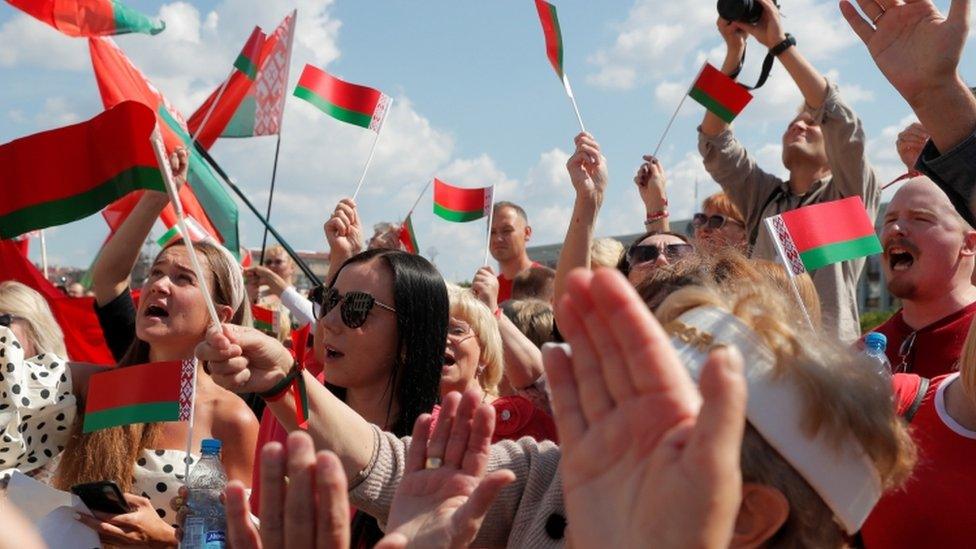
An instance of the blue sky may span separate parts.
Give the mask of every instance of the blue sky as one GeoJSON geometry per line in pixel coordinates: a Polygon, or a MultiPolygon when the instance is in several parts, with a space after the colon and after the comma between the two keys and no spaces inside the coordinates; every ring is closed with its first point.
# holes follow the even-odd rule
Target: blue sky
{"type": "MultiPolygon", "coordinates": [[[[169,28],[158,36],[127,35],[115,40],[176,106],[188,116],[224,77],[255,23],[270,31],[293,6],[299,9],[299,22],[290,75],[292,87],[305,63],[312,63],[346,79],[382,89],[396,100],[359,201],[367,229],[375,222],[400,219],[432,175],[462,186],[496,185],[496,197],[522,203],[528,211],[536,245],[562,240],[574,196],[564,166],[578,128],[572,109],[546,59],[540,27],[532,0],[491,2],[421,1],[225,0],[221,2],[168,2],[128,0],[129,6],[165,19],[169,28]]],[[[586,127],[600,141],[609,164],[611,182],[597,232],[604,235],[640,232],[644,215],[631,179],[643,153],[651,152],[672,112],[705,58],[719,64],[724,54],[712,1],[635,0],[557,1],[565,47],[565,62],[586,127]]],[[[3,3],[0,14],[0,142],[91,117],[102,110],[84,40],[64,37],[3,3]]],[[[332,120],[298,99],[289,96],[283,127],[281,156],[272,221],[297,249],[324,250],[322,225],[338,199],[352,193],[371,144],[373,133],[332,120]]],[[[883,179],[892,179],[902,170],[894,150],[894,138],[912,114],[870,62],[867,53],[840,15],[835,1],[783,0],[786,27],[815,66],[839,84],[843,94],[863,119],[869,140],[869,158],[883,179]]],[[[780,134],[800,103],[799,93],[780,66],[735,124],[735,131],[769,172],[784,173],[779,158],[780,134]]],[[[437,249],[436,262],[448,280],[470,279],[484,255],[484,222],[452,225],[433,217],[428,194],[413,217],[422,253],[437,249]]],[[[704,109],[686,101],[660,154],[671,179],[668,190],[675,218],[692,214],[695,180],[700,181],[700,199],[717,189],[702,170],[694,133],[704,109]]],[[[265,204],[275,143],[274,137],[218,141],[213,154],[256,203],[265,204]]],[[[53,263],[86,266],[108,231],[99,215],[48,231],[49,255],[53,263]]],[[[260,245],[260,225],[241,207],[241,241],[250,246],[260,245]]],[[[754,80],[762,57],[760,47],[751,40],[744,80],[754,80]]],[[[963,64],[964,78],[973,72],[973,56],[967,52],[963,64]]],[[[935,2],[945,10],[949,0],[935,2]]]]}

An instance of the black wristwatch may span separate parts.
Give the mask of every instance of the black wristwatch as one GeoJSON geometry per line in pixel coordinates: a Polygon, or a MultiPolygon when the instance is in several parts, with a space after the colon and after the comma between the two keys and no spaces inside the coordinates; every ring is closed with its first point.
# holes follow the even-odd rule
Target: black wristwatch
{"type": "Polygon", "coordinates": [[[796,45],[796,39],[791,34],[787,33],[785,39],[781,42],[769,50],[769,56],[777,57],[789,48],[796,45]]]}

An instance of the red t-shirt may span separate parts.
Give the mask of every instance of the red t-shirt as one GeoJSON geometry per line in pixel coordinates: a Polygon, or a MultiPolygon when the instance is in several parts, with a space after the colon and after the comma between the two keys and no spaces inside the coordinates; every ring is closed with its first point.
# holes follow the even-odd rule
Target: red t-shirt
{"type": "MultiPolygon", "coordinates": [[[[547,440],[558,442],[554,420],[547,414],[533,405],[529,400],[520,396],[515,395],[498,398],[491,403],[496,412],[496,421],[495,428],[492,438],[492,444],[501,440],[516,440],[527,436],[541,442],[547,440]]],[[[437,421],[441,407],[437,404],[432,411],[433,420],[431,428],[432,432],[437,421]]]]}
{"type": "MultiPolygon", "coordinates": [[[[958,372],[932,379],[923,401],[911,423],[911,432],[919,453],[918,461],[911,477],[902,489],[887,493],[875,507],[862,529],[862,536],[866,547],[891,548],[907,548],[930,547],[947,548],[972,546],[976,527],[976,507],[973,503],[976,492],[976,476],[973,472],[973,465],[976,461],[976,431],[967,430],[950,417],[945,409],[945,389],[959,378],[958,372]]],[[[899,414],[908,408],[916,396],[920,378],[914,375],[898,374],[892,378],[899,414]]]]}
{"type": "MultiPolygon", "coordinates": [[[[510,299],[514,280],[506,278],[503,274],[499,273],[497,277],[499,285],[499,289],[497,302],[500,304],[510,299]]],[[[529,268],[542,266],[542,265],[534,261],[529,268]]]]}
{"type": "Polygon", "coordinates": [[[874,330],[887,336],[886,354],[893,368],[897,371],[901,363],[900,346],[914,331],[915,341],[906,357],[908,367],[907,371],[929,379],[957,370],[957,364],[971,323],[976,312],[976,301],[954,313],[916,331],[904,322],[901,309],[883,324],[874,330]]]}

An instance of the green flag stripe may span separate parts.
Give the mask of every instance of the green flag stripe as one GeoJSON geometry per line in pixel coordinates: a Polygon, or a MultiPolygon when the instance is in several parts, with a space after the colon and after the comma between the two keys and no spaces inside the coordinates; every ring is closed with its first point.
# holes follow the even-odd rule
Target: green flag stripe
{"type": "Polygon", "coordinates": [[[234,64],[235,67],[248,77],[248,79],[253,81],[256,78],[258,69],[254,62],[243,54],[240,54],[234,64]]]}
{"type": "Polygon", "coordinates": [[[113,15],[116,30],[114,34],[122,34],[132,32],[144,33],[154,35],[162,32],[165,28],[165,24],[163,21],[151,18],[115,0],[111,0],[113,15]]]}
{"type": "Polygon", "coordinates": [[[0,216],[0,238],[11,238],[35,229],[40,229],[70,222],[86,217],[97,212],[115,200],[134,190],[141,189],[149,189],[165,192],[162,177],[157,167],[136,166],[125,170],[101,184],[84,192],[67,197],[25,207],[0,216]]]}
{"type": "Polygon", "coordinates": [[[167,401],[165,402],[156,402],[116,407],[85,414],[83,428],[83,432],[87,433],[93,431],[106,428],[137,423],[147,423],[161,421],[175,421],[179,419],[179,401],[167,401]]]}
{"type": "Polygon", "coordinates": [[[472,221],[484,217],[484,210],[462,211],[457,211],[448,209],[435,203],[434,206],[434,213],[446,220],[454,222],[463,222],[472,221]]]}
{"type": "Polygon", "coordinates": [[[257,319],[254,319],[254,328],[263,331],[274,332],[275,330],[273,325],[265,321],[257,319]]]}
{"type": "Polygon", "coordinates": [[[550,5],[549,8],[551,15],[552,24],[555,35],[557,39],[558,47],[558,59],[560,70],[560,76],[562,76],[564,64],[563,61],[563,42],[561,34],[561,29],[558,20],[556,8],[554,5],[550,5]]]}
{"type": "Polygon", "coordinates": [[[726,122],[731,123],[737,115],[729,110],[715,99],[698,88],[693,88],[689,94],[691,97],[704,106],[711,112],[726,122]]]}
{"type": "Polygon", "coordinates": [[[254,95],[248,95],[241,103],[233,115],[220,137],[252,137],[255,135],[256,113],[257,103],[254,95]]]}
{"type": "Polygon", "coordinates": [[[866,256],[881,253],[883,249],[877,236],[872,234],[864,237],[834,243],[811,249],[801,253],[800,256],[807,270],[814,270],[837,262],[866,256]]]}
{"type": "Polygon", "coordinates": [[[162,247],[166,247],[164,246],[179,235],[179,229],[177,225],[175,225],[168,230],[157,240],[157,244],[162,247]]]}
{"type": "Polygon", "coordinates": [[[372,120],[372,116],[343,108],[329,102],[309,89],[299,86],[294,91],[294,96],[304,99],[324,112],[332,117],[348,123],[367,128],[369,128],[372,120]]]}

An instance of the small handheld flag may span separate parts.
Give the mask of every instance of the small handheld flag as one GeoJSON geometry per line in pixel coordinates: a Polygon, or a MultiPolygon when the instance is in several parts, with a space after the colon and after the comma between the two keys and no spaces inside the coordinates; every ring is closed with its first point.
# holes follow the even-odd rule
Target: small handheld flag
{"type": "Polygon", "coordinates": [[[552,66],[563,85],[567,94],[570,99],[582,131],[586,131],[569,82],[568,76],[565,72],[563,62],[563,44],[561,31],[558,20],[556,6],[544,0],[534,0],[544,34],[547,56],[552,66]]]}
{"type": "Polygon", "coordinates": [[[412,214],[411,214],[406,217],[401,226],[398,233],[398,239],[404,246],[407,252],[414,254],[418,254],[419,248],[416,239],[415,231],[414,231],[411,218],[412,214]]]}
{"type": "MultiPolygon", "coordinates": [[[[202,226],[202,225],[191,216],[187,215],[185,219],[187,227],[194,243],[209,239],[211,239],[211,237],[202,226]]],[[[171,243],[180,240],[182,237],[179,231],[179,227],[175,225],[163,234],[156,242],[160,247],[165,247],[171,243]]]]}
{"type": "Polygon", "coordinates": [[[453,222],[466,222],[476,220],[486,216],[491,212],[493,187],[477,188],[462,188],[453,186],[435,178],[434,183],[434,213],[445,220],[453,222]]]}
{"type": "Polygon", "coordinates": [[[277,326],[276,311],[256,304],[252,306],[252,314],[254,321],[254,327],[261,331],[277,336],[277,326]]]}
{"type": "Polygon", "coordinates": [[[688,95],[704,106],[711,112],[726,122],[731,123],[753,98],[752,94],[744,87],[740,85],[734,80],[706,62],[691,88],[688,95]]]}
{"type": "Polygon", "coordinates": [[[188,421],[191,417],[193,393],[192,387],[196,364],[194,359],[181,361],[159,362],[117,368],[98,373],[90,377],[83,427],[85,433],[107,428],[137,423],[146,423],[164,421],[188,421]]]}
{"type": "Polygon", "coordinates": [[[78,37],[104,36],[131,33],[157,34],[165,30],[165,23],[160,20],[149,17],[128,7],[117,0],[6,0],[13,6],[69,36],[78,37]]]}

